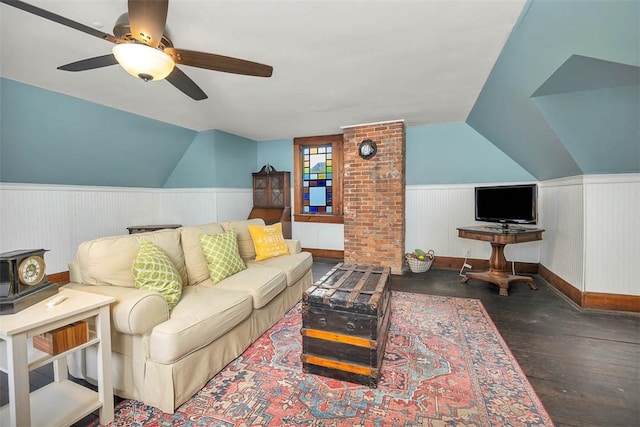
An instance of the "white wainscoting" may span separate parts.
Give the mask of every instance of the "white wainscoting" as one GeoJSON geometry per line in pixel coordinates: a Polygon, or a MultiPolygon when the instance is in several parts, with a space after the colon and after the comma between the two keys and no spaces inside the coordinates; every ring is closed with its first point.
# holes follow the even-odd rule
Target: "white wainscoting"
{"type": "Polygon", "coordinates": [[[344,224],[333,224],[306,222],[296,222],[294,221],[292,225],[292,237],[300,241],[302,247],[312,249],[336,250],[340,251],[344,250],[344,224]]]}
{"type": "MultiPolygon", "coordinates": [[[[495,185],[483,183],[481,184],[447,185],[407,186],[406,191],[406,240],[405,245],[407,253],[419,247],[424,250],[433,249],[436,255],[463,258],[468,253],[468,258],[487,259],[491,256],[491,247],[489,243],[474,240],[459,238],[457,228],[461,227],[487,224],[475,221],[474,204],[474,189],[476,185],[495,185]]],[[[507,245],[505,249],[505,255],[509,261],[515,261],[536,263],[540,262],[540,242],[529,242],[517,244],[507,245]]],[[[505,185],[508,183],[501,183],[496,185],[505,185]]]]}
{"type": "Polygon", "coordinates": [[[582,177],[572,177],[545,181],[539,184],[539,200],[543,201],[539,209],[539,214],[542,219],[541,225],[546,231],[542,242],[541,257],[541,264],[558,276],[580,290],[584,292],[584,216],[583,183],[582,177]]]}
{"type": "MultiPolygon", "coordinates": [[[[488,259],[491,254],[491,246],[485,242],[458,238],[457,227],[487,224],[474,221],[474,192],[475,184],[449,185],[406,186],[406,219],[405,252],[409,252],[417,248],[427,250],[432,248],[437,255],[463,258],[469,249],[469,258],[488,259]]],[[[321,249],[344,250],[344,227],[340,224],[306,223],[293,223],[293,237],[300,240],[303,247],[321,249]]],[[[516,261],[538,263],[540,259],[540,242],[531,242],[514,245],[507,245],[505,252],[507,259],[516,261]]]]}
{"type": "Polygon", "coordinates": [[[126,227],[136,225],[175,223],[186,225],[201,224],[248,217],[252,204],[252,189],[159,189],[19,184],[1,183],[0,188],[0,252],[22,249],[44,248],[51,250],[45,256],[48,274],[69,270],[66,263],[75,258],[77,247],[82,241],[109,235],[127,234],[126,227]]]}
{"type": "MultiPolygon", "coordinates": [[[[491,255],[491,245],[485,242],[459,238],[457,228],[467,226],[485,224],[474,221],[474,192],[475,184],[466,184],[462,185],[414,185],[406,187],[406,210],[405,253],[418,248],[426,250],[433,249],[436,255],[463,258],[469,249],[469,258],[488,259],[491,255]]],[[[293,226],[293,235],[306,248],[344,250],[344,226],[340,224],[331,224],[295,222],[293,226]]],[[[540,261],[540,242],[529,242],[516,245],[507,245],[505,252],[508,260],[536,263],[540,261]]]]}
{"type": "Polygon", "coordinates": [[[585,235],[586,247],[584,260],[585,268],[585,291],[633,295],[640,295],[640,280],[638,276],[640,257],[640,174],[618,174],[616,175],[590,175],[584,177],[585,221],[585,235]]]}
{"type": "Polygon", "coordinates": [[[540,184],[543,207],[542,211],[543,227],[547,230],[542,245],[541,264],[582,292],[606,293],[628,295],[640,295],[640,280],[637,275],[637,266],[640,255],[640,230],[638,218],[640,214],[640,174],[617,174],[613,175],[590,175],[545,181],[540,184]]]}
{"type": "MultiPolygon", "coordinates": [[[[0,252],[21,249],[43,248],[51,250],[46,255],[49,273],[66,272],[68,261],[74,259],[77,247],[83,241],[108,235],[127,234],[127,226],[166,223],[190,225],[246,218],[252,206],[252,193],[250,189],[156,189],[18,184],[1,183],[0,188],[0,252]]],[[[582,291],[634,295],[640,295],[640,287],[636,272],[639,254],[640,230],[637,218],[640,211],[640,174],[623,174],[576,177],[545,181],[539,184],[539,227],[546,229],[542,241],[506,246],[507,260],[541,263],[555,274],[582,291]]],[[[433,249],[437,256],[464,257],[468,248],[470,258],[487,259],[490,255],[490,245],[484,242],[458,238],[456,227],[481,224],[474,221],[474,184],[458,185],[406,186],[406,252],[418,248],[433,249]]],[[[303,247],[343,251],[344,227],[339,224],[293,223],[293,237],[300,240],[303,247]]]]}
{"type": "Polygon", "coordinates": [[[216,189],[207,188],[203,189],[162,189],[158,214],[162,217],[156,218],[156,223],[179,223],[185,225],[193,225],[242,219],[247,218],[252,208],[252,189],[232,189],[224,188],[216,189]]]}

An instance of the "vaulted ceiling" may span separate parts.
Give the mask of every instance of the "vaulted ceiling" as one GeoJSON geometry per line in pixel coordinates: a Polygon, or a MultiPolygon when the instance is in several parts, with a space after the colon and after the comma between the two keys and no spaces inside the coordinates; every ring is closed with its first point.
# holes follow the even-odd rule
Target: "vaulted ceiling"
{"type": "Polygon", "coordinates": [[[640,2],[636,0],[602,1],[575,0],[571,1],[536,0],[528,2],[466,122],[540,180],[586,174],[619,173],[640,173],[640,2]]]}
{"type": "MultiPolygon", "coordinates": [[[[636,0],[528,0],[387,1],[277,0],[170,0],[167,23],[173,42],[177,47],[243,58],[274,66],[272,78],[259,78],[181,67],[210,97],[205,101],[193,101],[164,81],[146,83],[129,75],[117,65],[78,73],[59,71],[55,67],[82,59],[110,53],[113,44],[15,9],[5,4],[0,5],[0,76],[197,131],[216,129],[259,141],[340,132],[340,126],[403,118],[409,126],[465,122],[539,180],[582,174],[640,172],[640,3],[636,0]]],[[[127,10],[126,0],[28,0],[35,5],[109,33],[118,16],[127,10]]]]}
{"type": "MultiPolygon", "coordinates": [[[[83,59],[111,53],[113,44],[3,4],[1,6],[1,72],[3,77],[196,130],[218,129],[257,140],[335,133],[344,125],[393,119],[405,119],[409,125],[465,121],[526,0],[495,1],[491,0],[439,1],[229,0],[170,0],[167,21],[170,36],[175,47],[236,57],[274,66],[272,78],[249,77],[186,67],[180,67],[210,96],[206,100],[194,102],[165,81],[146,83],[127,74],[118,65],[75,73],[56,70],[58,66],[83,59]]],[[[119,16],[127,10],[127,0],[26,0],[34,5],[108,33],[119,16]]]]}

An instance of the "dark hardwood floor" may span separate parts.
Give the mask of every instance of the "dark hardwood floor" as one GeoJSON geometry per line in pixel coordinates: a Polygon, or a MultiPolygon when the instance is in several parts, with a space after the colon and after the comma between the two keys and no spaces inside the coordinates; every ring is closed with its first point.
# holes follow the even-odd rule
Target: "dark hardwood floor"
{"type": "Polygon", "coordinates": [[[392,276],[392,289],[400,291],[480,299],[482,303],[557,426],[640,426],[640,315],[581,310],[542,279],[534,277],[539,290],[532,290],[525,284],[511,285],[508,297],[499,297],[497,286],[472,279],[466,284],[461,284],[458,271],[433,270],[422,274],[409,274],[405,276],[392,276]]]}
{"type": "MultiPolygon", "coordinates": [[[[510,287],[508,297],[498,296],[498,286],[473,279],[463,285],[460,281],[459,271],[443,270],[432,270],[424,273],[391,277],[392,290],[398,291],[479,299],[482,303],[557,426],[588,426],[625,427],[640,426],[640,316],[636,314],[583,310],[558,292],[541,277],[533,277],[539,290],[531,290],[527,284],[515,284],[510,287]]],[[[318,279],[336,263],[328,260],[314,260],[314,278],[318,279]]]]}
{"type": "MultiPolygon", "coordinates": [[[[458,270],[432,270],[427,273],[392,276],[391,287],[397,291],[480,299],[481,301],[557,426],[640,426],[640,316],[634,314],[584,310],[576,306],[542,279],[534,277],[539,289],[534,291],[524,284],[511,285],[508,297],[499,297],[498,286],[472,279],[466,284],[461,284],[458,270]]],[[[31,387],[36,389],[50,382],[53,375],[50,364],[31,373],[31,387]]],[[[316,259],[313,266],[314,278],[318,279],[336,264],[333,260],[316,259]]],[[[0,406],[8,402],[6,373],[0,375],[0,406]]],[[[85,425],[96,418],[88,418],[75,425],[85,425]]]]}

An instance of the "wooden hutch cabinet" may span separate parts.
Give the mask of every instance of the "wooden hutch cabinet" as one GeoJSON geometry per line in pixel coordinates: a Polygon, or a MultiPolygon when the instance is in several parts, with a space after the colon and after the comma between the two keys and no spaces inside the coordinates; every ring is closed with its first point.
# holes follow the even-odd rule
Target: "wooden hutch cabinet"
{"type": "Polygon", "coordinates": [[[282,229],[284,238],[291,239],[291,203],[290,172],[277,171],[271,166],[267,164],[258,172],[252,173],[253,179],[253,207],[248,219],[257,218],[262,218],[268,226],[278,222],[282,222],[282,229]]]}

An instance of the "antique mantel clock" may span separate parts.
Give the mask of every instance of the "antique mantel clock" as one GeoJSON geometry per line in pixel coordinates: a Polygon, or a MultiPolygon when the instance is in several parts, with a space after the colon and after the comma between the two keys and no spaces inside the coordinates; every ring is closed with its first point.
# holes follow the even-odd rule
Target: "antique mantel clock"
{"type": "Polygon", "coordinates": [[[0,315],[13,314],[57,293],[57,285],[49,282],[47,278],[44,257],[45,249],[33,249],[31,250],[17,250],[0,254],[0,315]]]}

